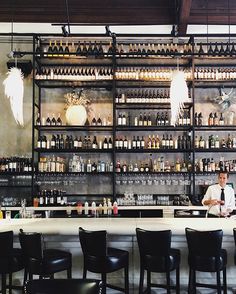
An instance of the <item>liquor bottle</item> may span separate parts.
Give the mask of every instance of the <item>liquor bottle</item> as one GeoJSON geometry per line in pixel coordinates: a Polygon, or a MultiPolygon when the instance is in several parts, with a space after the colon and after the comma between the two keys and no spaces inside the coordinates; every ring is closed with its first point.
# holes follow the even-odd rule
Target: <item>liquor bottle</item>
{"type": "Polygon", "coordinates": [[[61,126],[62,125],[62,121],[60,116],[62,115],[59,113],[58,112],[58,117],[56,123],[56,125],[61,126]]]}
{"type": "Polygon", "coordinates": [[[70,147],[69,142],[70,138],[69,140],[69,135],[66,135],[65,144],[65,149],[69,149],[70,147]]]}
{"type": "Polygon", "coordinates": [[[110,135],[108,142],[108,149],[112,149],[113,147],[112,139],[110,135]]]}
{"type": "Polygon", "coordinates": [[[55,142],[55,149],[59,149],[60,147],[60,138],[59,134],[57,134],[55,142]]]}
{"type": "Polygon", "coordinates": [[[224,54],[224,50],[223,43],[221,43],[220,51],[219,52],[219,56],[225,55],[224,54]]]}
{"type": "Polygon", "coordinates": [[[52,127],[53,126],[56,126],[57,121],[56,121],[54,113],[53,113],[52,117],[53,115],[51,122],[52,127]]]}
{"type": "Polygon", "coordinates": [[[89,56],[93,55],[93,50],[91,41],[89,41],[89,43],[87,51],[87,56],[89,56]]]}
{"type": "Polygon", "coordinates": [[[137,136],[136,144],[136,148],[139,149],[141,148],[141,142],[139,136],[137,136]]]}
{"type": "Polygon", "coordinates": [[[230,134],[228,134],[228,137],[226,145],[227,145],[227,148],[231,149],[233,146],[233,142],[230,136],[230,134]]]}
{"type": "Polygon", "coordinates": [[[198,125],[201,126],[203,125],[203,117],[201,111],[198,116],[198,125]]]}
{"type": "Polygon", "coordinates": [[[215,48],[213,54],[213,55],[218,56],[219,55],[219,51],[218,44],[216,41],[215,48]]]}
{"type": "Polygon", "coordinates": [[[220,114],[219,125],[222,126],[224,125],[224,122],[223,113],[220,114]]]}
{"type": "Polygon", "coordinates": [[[124,149],[128,149],[128,143],[127,138],[125,135],[123,143],[123,147],[124,149]]]}
{"type": "Polygon", "coordinates": [[[139,126],[143,126],[143,117],[141,111],[140,113],[138,123],[139,126]]]}
{"type": "Polygon", "coordinates": [[[219,125],[219,121],[216,111],[214,114],[213,121],[213,125],[215,125],[215,126],[219,125]]]}
{"type": "Polygon", "coordinates": [[[58,56],[63,57],[63,54],[64,52],[62,44],[62,40],[60,40],[60,43],[58,51],[58,56]]]}
{"type": "Polygon", "coordinates": [[[210,113],[209,116],[208,121],[208,125],[211,126],[212,126],[214,122],[214,118],[212,113],[210,113]]]}
{"type": "Polygon", "coordinates": [[[141,141],[141,149],[144,149],[145,147],[145,143],[144,136],[142,136],[141,141]]]}
{"type": "Polygon", "coordinates": [[[94,126],[96,126],[97,123],[95,118],[94,116],[91,122],[91,125],[94,126]]]}
{"type": "Polygon", "coordinates": [[[87,48],[85,40],[84,42],[81,53],[82,56],[87,56],[87,48]]]}
{"type": "Polygon", "coordinates": [[[103,142],[103,149],[108,149],[108,143],[106,135],[103,142]]]}
{"type": "Polygon", "coordinates": [[[136,141],[135,136],[133,136],[132,145],[132,149],[136,149],[137,148],[137,144],[136,141]]]}
{"type": "Polygon", "coordinates": [[[97,120],[97,126],[102,126],[102,121],[100,117],[100,114],[97,120]]]}
{"type": "Polygon", "coordinates": [[[52,49],[53,56],[56,57],[58,56],[58,49],[57,42],[55,39],[54,44],[54,45],[52,49]]]}
{"type": "Polygon", "coordinates": [[[148,124],[146,113],[144,111],[143,122],[143,126],[147,126],[148,124]]]}
{"type": "Polygon", "coordinates": [[[152,125],[151,116],[150,112],[148,113],[147,122],[148,126],[151,126],[152,125]]]}
{"type": "Polygon", "coordinates": [[[82,52],[80,41],[78,41],[78,45],[76,51],[76,56],[80,56],[82,52]]]}
{"type": "Polygon", "coordinates": [[[169,117],[167,111],[165,114],[164,123],[165,125],[169,125],[169,117]]]}
{"type": "Polygon", "coordinates": [[[200,43],[198,54],[200,58],[204,53],[204,49],[203,51],[202,43],[200,43]]]}
{"type": "Polygon", "coordinates": [[[230,53],[231,57],[232,56],[236,55],[236,51],[234,42],[233,41],[230,53]]]}
{"type": "Polygon", "coordinates": [[[93,50],[93,54],[96,58],[99,54],[99,51],[96,41],[94,43],[93,50]]]}
{"type": "Polygon", "coordinates": [[[210,42],[210,45],[208,49],[208,55],[213,55],[214,53],[214,52],[212,48],[212,44],[210,42]]]}
{"type": "Polygon", "coordinates": [[[46,125],[49,126],[51,125],[51,121],[49,115],[49,113],[46,120],[46,125]]]}
{"type": "Polygon", "coordinates": [[[52,45],[52,41],[50,40],[48,49],[47,50],[47,56],[50,57],[52,56],[53,50],[52,45]]]}
{"type": "Polygon", "coordinates": [[[104,53],[103,50],[102,42],[100,40],[100,43],[98,49],[98,54],[101,58],[102,57],[104,53]]]}
{"type": "Polygon", "coordinates": [[[170,134],[169,143],[169,148],[172,149],[174,148],[173,137],[172,139],[172,134],[170,134]]]}

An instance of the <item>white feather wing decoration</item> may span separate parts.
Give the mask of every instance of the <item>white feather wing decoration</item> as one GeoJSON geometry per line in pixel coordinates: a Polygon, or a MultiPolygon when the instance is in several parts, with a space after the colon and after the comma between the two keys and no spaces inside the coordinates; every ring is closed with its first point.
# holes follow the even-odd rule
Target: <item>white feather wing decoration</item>
{"type": "Polygon", "coordinates": [[[172,75],[172,79],[170,89],[170,94],[171,114],[171,125],[175,125],[178,123],[178,119],[184,105],[182,104],[187,101],[188,101],[188,89],[185,78],[184,73],[184,72],[177,70],[178,71],[174,71],[172,75]]]}
{"type": "Polygon", "coordinates": [[[20,69],[14,67],[10,69],[9,70],[7,74],[8,76],[3,82],[3,84],[5,88],[5,94],[10,100],[10,104],[12,112],[17,124],[21,125],[22,126],[24,125],[23,118],[23,102],[24,88],[23,81],[24,77],[20,69]]]}

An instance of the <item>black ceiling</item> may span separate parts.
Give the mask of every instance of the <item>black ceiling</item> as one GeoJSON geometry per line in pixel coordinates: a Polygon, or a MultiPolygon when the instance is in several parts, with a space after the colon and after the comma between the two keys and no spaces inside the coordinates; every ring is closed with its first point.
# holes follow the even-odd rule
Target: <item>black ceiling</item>
{"type": "Polygon", "coordinates": [[[184,34],[188,24],[236,24],[236,0],[101,0],[37,0],[39,1],[31,0],[10,0],[6,1],[0,0],[0,22],[16,22],[63,23],[67,23],[67,6],[68,8],[69,22],[79,24],[92,24],[113,25],[117,24],[130,25],[154,25],[177,24],[179,33],[184,34]]]}

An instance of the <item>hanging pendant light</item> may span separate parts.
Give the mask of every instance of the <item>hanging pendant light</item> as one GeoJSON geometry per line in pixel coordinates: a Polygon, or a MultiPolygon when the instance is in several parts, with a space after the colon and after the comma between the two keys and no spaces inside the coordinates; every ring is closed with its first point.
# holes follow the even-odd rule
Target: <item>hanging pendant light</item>
{"type": "MultiPolygon", "coordinates": [[[[7,98],[10,99],[10,104],[13,115],[17,124],[21,126],[25,125],[24,124],[23,119],[23,104],[24,86],[23,82],[24,76],[21,70],[22,69],[17,68],[17,59],[15,56],[15,66],[14,66],[9,69],[7,73],[7,77],[3,82],[4,88],[5,86],[4,92],[7,98]]],[[[12,29],[11,46],[11,50],[9,54],[7,56],[11,58],[14,57],[13,44],[13,21],[12,23],[12,29]]]]}
{"type": "Polygon", "coordinates": [[[171,114],[171,125],[175,126],[178,122],[179,117],[182,111],[184,106],[184,102],[188,101],[188,89],[185,77],[184,72],[179,70],[177,66],[177,70],[173,72],[172,77],[172,79],[170,89],[170,94],[171,114]]]}
{"type": "Polygon", "coordinates": [[[3,81],[3,84],[5,88],[5,93],[6,97],[10,99],[10,104],[13,115],[17,124],[21,126],[25,125],[24,124],[23,119],[23,102],[24,88],[23,79],[24,77],[21,71],[21,70],[16,67],[11,67],[13,68],[10,68],[7,74],[7,78],[3,81]]]}

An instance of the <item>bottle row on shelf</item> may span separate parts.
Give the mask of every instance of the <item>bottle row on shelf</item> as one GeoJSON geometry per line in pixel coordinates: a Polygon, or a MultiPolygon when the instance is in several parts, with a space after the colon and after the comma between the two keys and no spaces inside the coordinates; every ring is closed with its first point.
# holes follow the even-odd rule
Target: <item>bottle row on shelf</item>
{"type": "Polygon", "coordinates": [[[33,205],[34,207],[43,206],[58,206],[65,205],[67,204],[67,200],[66,191],[55,189],[51,190],[45,190],[39,191],[36,197],[34,197],[33,201],[33,205]]]}
{"type": "Polygon", "coordinates": [[[215,172],[222,171],[235,172],[236,170],[236,159],[225,160],[223,156],[222,156],[218,162],[213,158],[203,158],[195,161],[195,168],[197,172],[215,172]]]}
{"type": "Polygon", "coordinates": [[[86,136],[80,136],[79,138],[76,136],[59,134],[55,135],[56,134],[52,134],[50,139],[48,136],[44,135],[39,136],[38,139],[37,144],[37,148],[42,149],[54,149],[58,150],[67,149],[76,149],[74,150],[81,149],[112,149],[113,147],[112,137],[107,138],[107,136],[99,137],[99,140],[97,140],[97,136],[93,136],[92,140],[90,135],[86,136]]]}
{"type": "Polygon", "coordinates": [[[49,57],[69,57],[69,53],[73,53],[77,56],[82,57],[103,57],[104,54],[109,55],[115,54],[118,57],[125,57],[127,56],[134,57],[138,56],[143,57],[147,56],[152,57],[178,54],[191,55],[194,53],[199,56],[207,55],[212,56],[232,56],[236,55],[236,51],[234,42],[227,42],[193,43],[195,44],[187,43],[176,43],[157,41],[154,43],[146,43],[145,41],[141,43],[131,43],[127,42],[123,43],[117,43],[114,49],[111,42],[97,41],[83,41],[85,40],[77,41],[71,40],[67,41],[54,39],[56,40],[49,40],[49,43],[40,47],[39,43],[35,53],[37,53],[49,57]]]}
{"type": "Polygon", "coordinates": [[[66,66],[62,67],[55,66],[53,67],[43,67],[38,71],[36,72],[35,79],[38,80],[78,80],[82,81],[99,80],[112,80],[113,78],[113,71],[111,67],[64,67],[66,66]]]}
{"type": "MultiPolygon", "coordinates": [[[[58,117],[55,117],[55,115],[53,112],[52,114],[48,113],[47,116],[43,116],[42,114],[41,118],[39,113],[38,112],[37,117],[35,122],[36,126],[60,126],[64,125],[64,124],[61,118],[61,114],[59,112],[58,117]]],[[[95,126],[111,126],[112,124],[112,120],[111,115],[110,115],[103,117],[102,118],[100,114],[98,114],[98,117],[93,117],[89,123],[91,123],[88,125],[95,126]]]]}
{"type": "Polygon", "coordinates": [[[203,136],[195,136],[195,140],[194,145],[195,143],[195,148],[202,148],[209,149],[213,148],[215,149],[220,148],[231,149],[235,149],[236,147],[236,138],[235,136],[231,137],[231,136],[229,133],[227,139],[223,138],[219,139],[219,136],[217,135],[209,135],[209,137],[208,139],[204,139],[203,136]]]}
{"type": "Polygon", "coordinates": [[[169,160],[165,160],[163,156],[157,157],[157,159],[153,159],[151,154],[150,158],[146,160],[135,162],[122,161],[118,159],[116,163],[115,169],[116,173],[135,172],[145,173],[152,172],[188,172],[192,171],[192,163],[189,161],[180,160],[178,157],[175,161],[170,162],[169,160]]]}
{"type": "Polygon", "coordinates": [[[120,150],[129,149],[127,150],[136,149],[177,149],[181,150],[191,149],[191,134],[180,136],[180,135],[174,138],[173,138],[172,134],[163,134],[161,140],[158,135],[138,136],[133,136],[133,138],[127,138],[127,136],[121,136],[117,137],[115,141],[115,145],[116,149],[120,150]]]}
{"type": "MultiPolygon", "coordinates": [[[[171,114],[166,111],[160,111],[155,114],[150,112],[146,113],[147,112],[141,112],[137,115],[134,115],[129,112],[118,112],[117,121],[117,126],[169,126],[170,124],[170,115],[171,114]]],[[[180,126],[190,126],[191,124],[191,118],[190,111],[188,110],[184,110],[180,112],[177,125],[180,126]]]]}
{"type": "MultiPolygon", "coordinates": [[[[194,122],[195,126],[200,126],[204,125],[213,126],[221,126],[225,125],[226,119],[223,115],[222,111],[218,116],[217,112],[213,113],[211,112],[208,117],[209,118],[203,117],[202,112],[198,113],[196,112],[194,115],[194,122]]],[[[228,124],[231,125],[233,124],[233,121],[228,121],[228,124]]]]}
{"type": "Polygon", "coordinates": [[[0,158],[0,172],[31,172],[32,170],[32,158],[24,157],[15,156],[11,157],[6,157],[0,158]]]}
{"type": "Polygon", "coordinates": [[[61,115],[59,112],[57,117],[56,118],[54,113],[50,114],[48,112],[47,117],[43,116],[40,119],[40,115],[38,112],[36,120],[36,125],[39,126],[41,125],[46,126],[59,126],[63,125],[62,118],[61,120],[61,115]]]}
{"type": "MultiPolygon", "coordinates": [[[[115,101],[117,104],[122,103],[170,103],[170,93],[169,89],[129,89],[125,91],[121,90],[117,91],[115,101]]],[[[185,101],[187,102],[191,102],[191,94],[189,90],[189,101],[185,101]]]]}
{"type": "Polygon", "coordinates": [[[54,156],[44,157],[40,157],[40,160],[38,164],[38,171],[41,172],[56,172],[54,173],[60,172],[58,173],[65,172],[76,172],[95,173],[112,172],[113,170],[113,164],[111,161],[95,160],[90,159],[85,159],[80,156],[76,155],[73,155],[69,160],[68,165],[66,158],[56,156],[52,155],[54,156]]]}
{"type": "MultiPolygon", "coordinates": [[[[175,137],[170,134],[163,134],[161,139],[159,135],[137,136],[133,136],[132,138],[125,136],[117,136],[115,140],[115,148],[119,150],[146,149],[191,149],[192,145],[191,140],[191,132],[188,133],[181,136],[179,135],[175,137]]],[[[97,136],[93,136],[92,140],[90,135],[86,136],[75,137],[67,135],[59,134],[56,135],[52,134],[50,139],[45,135],[39,136],[37,143],[37,148],[42,149],[53,149],[57,150],[70,149],[78,149],[82,150],[91,149],[113,149],[113,144],[112,137],[107,138],[107,136],[101,137],[97,141],[97,136]]],[[[224,148],[229,149],[236,148],[236,137],[229,134],[228,135],[227,139],[221,138],[217,135],[209,135],[208,139],[206,139],[202,136],[195,136],[194,144],[195,148],[199,149],[224,148]]]]}
{"type": "Polygon", "coordinates": [[[118,43],[113,50],[112,42],[107,42],[105,43],[101,41],[100,42],[94,41],[80,41],[76,42],[76,46],[74,41],[68,42],[69,41],[64,42],[61,40],[49,40],[49,44],[44,46],[43,51],[39,44],[36,50],[37,54],[41,53],[48,57],[68,57],[69,53],[73,53],[77,56],[84,57],[103,57],[105,53],[105,55],[112,55],[114,49],[116,55],[120,57],[125,57],[128,52],[130,57],[138,55],[143,56],[147,56],[166,55],[177,53],[181,53],[185,55],[192,53],[192,45],[190,44],[157,43],[118,43]]]}
{"type": "MultiPolygon", "coordinates": [[[[114,72],[112,68],[108,66],[106,67],[97,67],[59,66],[55,66],[51,67],[43,67],[36,72],[35,79],[38,80],[70,80],[81,81],[104,80],[112,80],[114,76],[115,80],[133,80],[156,81],[171,81],[175,68],[171,67],[137,67],[118,67],[114,72]]],[[[194,72],[192,75],[192,70],[189,68],[184,70],[185,81],[189,81],[196,80],[221,81],[236,80],[236,71],[234,67],[225,67],[221,68],[213,67],[196,67],[194,72]]]]}

